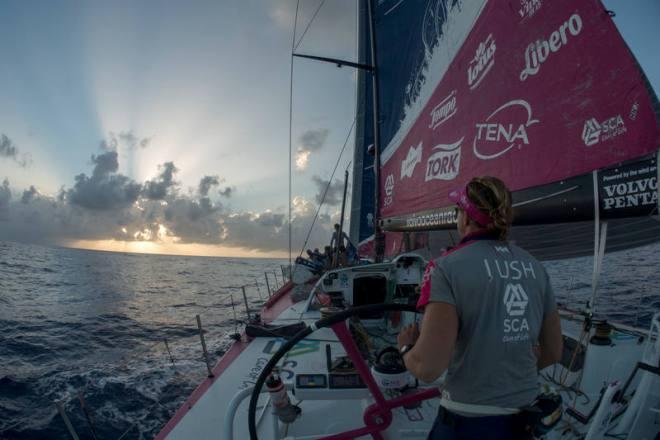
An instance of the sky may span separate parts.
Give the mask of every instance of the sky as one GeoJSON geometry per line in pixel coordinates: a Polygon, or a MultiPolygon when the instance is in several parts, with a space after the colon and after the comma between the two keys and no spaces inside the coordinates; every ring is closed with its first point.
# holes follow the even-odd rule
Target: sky
{"type": "MultiPolygon", "coordinates": [[[[36,242],[109,250],[243,256],[281,256],[288,255],[289,79],[296,1],[200,1],[190,2],[151,0],[102,2],[60,0],[52,2],[3,1],[0,7],[3,25],[0,29],[0,103],[0,193],[12,207],[0,215],[0,239],[36,242]]],[[[318,201],[351,128],[355,112],[355,73],[349,69],[297,59],[294,66],[292,135],[293,147],[293,221],[295,254],[299,252],[318,207],[318,201]]],[[[355,60],[356,52],[356,12],[354,0],[334,0],[323,5],[302,39],[304,32],[321,1],[301,1],[297,24],[297,52],[355,60]]],[[[351,136],[307,246],[320,246],[329,240],[331,224],[338,221],[344,172],[352,159],[353,140],[351,136]]]]}
{"type": "MultiPolygon", "coordinates": [[[[0,239],[116,251],[235,256],[282,257],[288,256],[289,83],[296,0],[193,1],[155,0],[61,0],[46,2],[3,0],[0,4],[0,170],[0,239]]],[[[339,220],[344,169],[350,168],[353,151],[352,125],[356,108],[355,71],[299,58],[293,64],[292,156],[293,256],[304,247],[321,247],[329,241],[331,226],[339,220]],[[339,153],[347,137],[348,144],[311,233],[305,242],[339,153]]],[[[296,52],[356,60],[356,0],[301,0],[296,27],[296,52]]],[[[659,41],[660,2],[656,0],[606,0],[605,5],[616,12],[615,22],[659,93],[660,59],[653,41],[659,41]]]]}

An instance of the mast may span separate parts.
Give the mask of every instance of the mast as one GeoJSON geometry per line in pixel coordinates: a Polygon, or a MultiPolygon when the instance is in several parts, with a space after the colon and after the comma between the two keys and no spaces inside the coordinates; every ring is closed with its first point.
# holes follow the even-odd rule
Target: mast
{"type": "MultiPolygon", "coordinates": [[[[343,243],[343,231],[344,223],[345,207],[347,190],[348,182],[348,174],[349,176],[348,170],[345,170],[345,180],[342,201],[341,213],[340,217],[339,230],[337,233],[337,243],[343,243]]],[[[334,251],[335,255],[334,254],[334,259],[335,267],[337,267],[339,254],[339,250],[340,244],[336,244],[334,251]]]]}
{"type": "Polygon", "coordinates": [[[372,92],[373,102],[374,168],[374,249],[376,262],[381,262],[384,254],[384,236],[381,228],[380,221],[381,217],[380,208],[380,133],[379,90],[376,43],[375,32],[375,18],[374,13],[373,0],[367,0],[371,53],[371,64],[374,68],[371,72],[372,78],[372,92]]]}

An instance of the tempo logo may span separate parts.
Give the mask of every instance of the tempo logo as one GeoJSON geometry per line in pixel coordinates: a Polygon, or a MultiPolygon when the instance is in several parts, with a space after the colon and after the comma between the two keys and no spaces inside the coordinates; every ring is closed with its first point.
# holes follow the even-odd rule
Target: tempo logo
{"type": "Polygon", "coordinates": [[[520,316],[524,314],[528,301],[528,297],[521,284],[517,284],[509,283],[506,287],[504,295],[504,303],[509,316],[520,316]]]}

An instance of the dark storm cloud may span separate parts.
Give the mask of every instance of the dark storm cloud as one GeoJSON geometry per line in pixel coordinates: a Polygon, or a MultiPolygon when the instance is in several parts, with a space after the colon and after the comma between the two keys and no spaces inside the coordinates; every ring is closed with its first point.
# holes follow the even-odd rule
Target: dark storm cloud
{"type": "Polygon", "coordinates": [[[118,169],[117,151],[109,151],[97,156],[92,156],[92,162],[95,166],[91,178],[82,173],[74,178],[75,182],[74,187],[68,191],[66,197],[70,203],[86,208],[96,210],[122,209],[132,205],[138,198],[142,190],[142,186],[126,176],[116,173],[118,169]]]}
{"type": "Polygon", "coordinates": [[[38,193],[37,189],[33,186],[31,185],[27,191],[26,189],[23,193],[21,200],[22,203],[27,204],[35,197],[38,193]]]}
{"type": "Polygon", "coordinates": [[[279,214],[271,212],[264,212],[257,217],[255,221],[259,224],[263,226],[270,227],[282,227],[285,223],[285,214],[279,214]]]}
{"type": "Polygon", "coordinates": [[[225,187],[225,189],[221,191],[218,192],[221,196],[229,198],[235,192],[235,188],[231,187],[225,187]]]}
{"type": "Polygon", "coordinates": [[[201,196],[207,196],[211,188],[220,184],[220,180],[218,176],[204,176],[200,181],[198,188],[198,191],[201,196]]]}
{"type": "Polygon", "coordinates": [[[317,194],[315,196],[315,201],[319,204],[323,203],[329,206],[336,206],[340,204],[342,200],[344,184],[340,181],[336,180],[330,186],[328,180],[325,180],[315,174],[312,178],[313,183],[317,186],[318,190],[317,194]],[[324,192],[325,194],[325,200],[324,197],[324,192]]]}
{"type": "Polygon", "coordinates": [[[32,164],[32,160],[30,155],[26,153],[24,154],[20,154],[19,150],[11,139],[7,135],[3,134],[0,137],[0,157],[2,157],[14,160],[18,165],[24,168],[28,167],[32,164]]]}
{"type": "Polygon", "coordinates": [[[143,196],[151,200],[164,200],[168,193],[168,189],[176,185],[174,178],[174,174],[178,171],[173,162],[166,162],[158,168],[162,171],[155,180],[145,182],[143,190],[143,196]]]}

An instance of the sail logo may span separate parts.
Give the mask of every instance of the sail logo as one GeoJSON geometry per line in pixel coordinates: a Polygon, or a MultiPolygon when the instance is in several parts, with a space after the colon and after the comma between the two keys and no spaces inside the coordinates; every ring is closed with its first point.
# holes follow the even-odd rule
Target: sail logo
{"type": "Polygon", "coordinates": [[[430,114],[431,120],[429,127],[433,130],[451,118],[455,114],[457,110],[456,101],[456,90],[454,90],[436,106],[433,109],[430,114]]]}
{"type": "Polygon", "coordinates": [[[410,147],[406,157],[401,164],[401,168],[400,181],[405,177],[411,178],[414,172],[416,165],[421,162],[422,158],[422,142],[420,142],[417,147],[410,147]]]}
{"type": "Polygon", "coordinates": [[[627,131],[624,121],[620,114],[609,118],[599,123],[595,118],[591,118],[585,121],[582,133],[582,139],[586,146],[592,146],[600,142],[606,141],[622,134],[627,131]]]}
{"type": "Polygon", "coordinates": [[[469,62],[467,71],[468,79],[468,84],[471,91],[479,85],[486,75],[492,68],[495,62],[496,43],[491,33],[489,34],[485,41],[481,42],[477,48],[473,59],[469,62]]]}
{"type": "Polygon", "coordinates": [[[393,201],[394,185],[394,178],[393,174],[389,174],[386,178],[385,185],[384,187],[385,191],[384,206],[389,206],[391,205],[393,201]]]}
{"type": "Polygon", "coordinates": [[[528,127],[541,122],[532,117],[532,110],[530,105],[527,101],[519,99],[505,103],[488,116],[484,122],[476,124],[477,132],[473,141],[473,151],[476,157],[482,160],[491,160],[499,157],[516,147],[520,150],[523,145],[529,145],[528,127]]]}
{"type": "Polygon", "coordinates": [[[540,39],[528,45],[525,52],[525,67],[520,74],[520,80],[525,81],[531,75],[537,74],[542,64],[547,60],[551,53],[556,53],[568,43],[568,34],[575,37],[581,32],[583,25],[581,17],[577,14],[572,14],[569,19],[560,25],[559,29],[551,33],[548,40],[540,39]]]}
{"type": "Polygon", "coordinates": [[[652,176],[627,182],[604,186],[605,197],[603,198],[604,210],[621,209],[643,206],[655,206],[658,202],[658,180],[656,176],[652,176]]]}
{"type": "Polygon", "coordinates": [[[520,21],[524,21],[535,15],[540,9],[542,5],[542,0],[520,0],[520,7],[518,11],[518,14],[522,20],[520,21]]]}
{"type": "Polygon", "coordinates": [[[435,180],[452,180],[458,175],[460,170],[461,148],[461,144],[465,138],[461,138],[460,140],[452,144],[439,144],[432,148],[435,152],[428,158],[425,176],[425,181],[435,180]]]}

